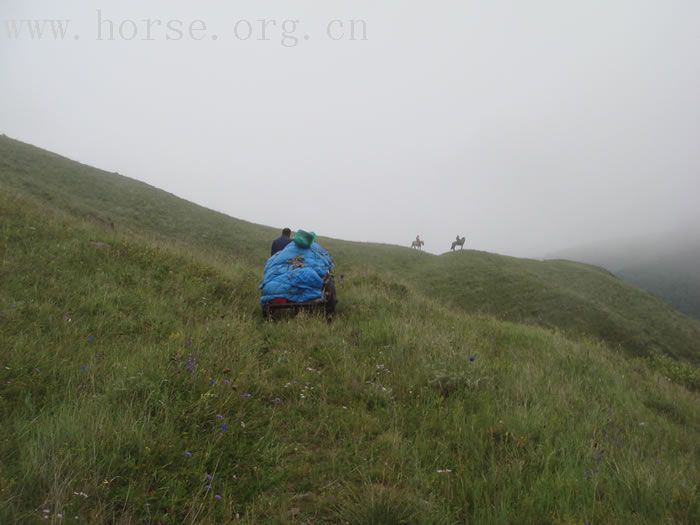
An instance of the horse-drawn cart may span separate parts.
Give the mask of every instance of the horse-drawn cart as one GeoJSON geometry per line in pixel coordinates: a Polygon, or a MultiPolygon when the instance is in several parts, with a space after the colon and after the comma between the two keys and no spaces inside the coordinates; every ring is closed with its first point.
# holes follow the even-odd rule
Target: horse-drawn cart
{"type": "Polygon", "coordinates": [[[315,241],[315,234],[300,230],[295,235],[293,241],[280,251],[271,256],[266,263],[260,285],[261,293],[260,302],[263,316],[268,319],[274,319],[276,315],[284,312],[297,313],[302,310],[323,312],[328,319],[335,313],[336,293],[333,276],[334,263],[331,255],[315,241]]]}

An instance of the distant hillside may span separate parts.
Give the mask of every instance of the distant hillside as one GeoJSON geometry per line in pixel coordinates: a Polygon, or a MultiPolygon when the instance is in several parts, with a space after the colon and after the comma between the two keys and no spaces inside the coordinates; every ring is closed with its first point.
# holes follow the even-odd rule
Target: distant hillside
{"type": "Polygon", "coordinates": [[[666,301],[685,314],[700,320],[700,230],[695,225],[669,233],[665,236],[636,240],[601,243],[559,252],[551,257],[570,259],[604,267],[627,282],[647,290],[666,301]]]}
{"type": "MultiPolygon", "coordinates": [[[[363,268],[385,273],[398,283],[406,284],[446,304],[470,313],[482,313],[506,320],[560,329],[580,336],[595,337],[621,347],[635,355],[646,355],[657,351],[695,361],[700,360],[700,324],[692,322],[655,298],[623,283],[600,269],[564,262],[541,262],[469,251],[437,257],[403,247],[322,239],[337,260],[341,272],[351,268],[363,268]]],[[[232,218],[199,206],[138,181],[83,165],[32,146],[4,137],[0,141],[0,182],[6,189],[20,192],[97,224],[146,237],[198,247],[210,254],[218,254],[252,263],[261,268],[267,258],[270,240],[278,234],[277,230],[232,218]]]]}
{"type": "Polygon", "coordinates": [[[57,208],[102,225],[115,225],[118,229],[173,242],[182,242],[221,250],[253,260],[265,258],[267,240],[280,233],[276,230],[233,218],[197,205],[134,179],[81,164],[47,151],[1,136],[0,141],[0,182],[6,191],[11,190],[32,196],[57,208]]]}
{"type": "Polygon", "coordinates": [[[505,257],[486,253],[466,251],[462,253],[447,254],[415,269],[422,290],[431,296],[440,298],[469,312],[490,314],[503,319],[560,329],[583,336],[595,337],[639,354],[659,351],[677,357],[696,360],[700,346],[699,324],[690,320],[664,302],[639,289],[631,287],[601,268],[567,261],[538,261],[505,257]]]}
{"type": "Polygon", "coordinates": [[[333,323],[305,314],[287,321],[267,322],[259,315],[257,283],[273,229],[228,218],[127,178],[86,167],[9,139],[0,140],[0,523],[239,523],[428,524],[485,523],[699,523],[700,367],[660,354],[632,357],[657,350],[692,359],[697,355],[697,325],[644,292],[628,286],[598,268],[567,262],[542,263],[469,251],[437,257],[402,248],[323,239],[338,261],[339,312],[333,323]]]}

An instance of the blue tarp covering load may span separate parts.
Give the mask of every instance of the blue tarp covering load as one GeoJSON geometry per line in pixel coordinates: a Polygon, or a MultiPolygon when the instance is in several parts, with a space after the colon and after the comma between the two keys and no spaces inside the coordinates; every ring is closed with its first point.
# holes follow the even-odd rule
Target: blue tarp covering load
{"type": "Polygon", "coordinates": [[[293,302],[304,302],[322,298],[323,278],[334,266],[332,258],[327,251],[314,241],[309,248],[302,248],[291,242],[281,251],[269,258],[264,269],[262,281],[260,285],[262,292],[261,303],[266,303],[274,299],[286,299],[293,302]]]}

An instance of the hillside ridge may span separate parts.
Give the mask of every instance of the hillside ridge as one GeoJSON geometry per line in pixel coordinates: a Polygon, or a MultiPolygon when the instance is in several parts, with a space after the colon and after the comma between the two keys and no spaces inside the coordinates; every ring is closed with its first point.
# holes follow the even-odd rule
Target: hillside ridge
{"type": "MultiPolygon", "coordinates": [[[[562,305],[559,281],[572,279],[571,263],[546,264],[474,252],[436,258],[389,246],[369,246],[324,239],[341,267],[339,316],[331,323],[311,315],[270,324],[259,316],[257,284],[270,233],[209,214],[188,203],[167,199],[133,210],[124,204],[147,201],[143,195],[129,195],[119,177],[72,194],[77,166],[18,159],[0,139],[0,419],[0,522],[179,523],[554,523],[695,523],[700,521],[699,378],[697,366],[660,355],[641,357],[561,324],[573,311],[582,316],[637,301],[626,286],[612,287],[622,298],[609,297],[612,279],[597,269],[580,270],[567,293],[583,295],[560,319],[553,314],[562,305]],[[88,216],[95,208],[115,219],[115,228],[88,216]],[[215,224],[225,230],[201,240],[192,237],[215,224]],[[541,278],[555,291],[543,295],[541,278]],[[194,213],[169,219],[170,211],[194,213]],[[443,296],[461,287],[460,297],[443,296]]],[[[626,328],[615,318],[610,330],[626,328]]]]}
{"type": "MultiPolygon", "coordinates": [[[[605,270],[582,264],[552,261],[537,261],[468,250],[436,256],[397,246],[344,241],[321,237],[321,242],[331,251],[340,268],[365,268],[382,273],[450,306],[471,313],[492,315],[501,319],[559,329],[580,337],[596,337],[635,355],[663,354],[696,362],[700,361],[700,323],[685,317],[657,298],[610,276],[605,270]]],[[[191,246],[262,267],[269,253],[269,243],[278,233],[276,229],[240,220],[202,207],[139,181],[84,165],[4,137],[0,142],[0,182],[4,187],[35,198],[46,204],[104,225],[114,224],[118,230],[191,246]]]]}

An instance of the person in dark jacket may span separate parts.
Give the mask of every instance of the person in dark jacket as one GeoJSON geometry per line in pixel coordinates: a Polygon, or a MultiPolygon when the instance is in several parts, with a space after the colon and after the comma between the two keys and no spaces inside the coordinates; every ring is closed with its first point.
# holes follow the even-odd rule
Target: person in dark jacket
{"type": "Polygon", "coordinates": [[[283,249],[292,241],[291,236],[291,230],[288,228],[284,228],[280,237],[273,241],[271,248],[271,256],[275,255],[275,254],[283,249]]]}

